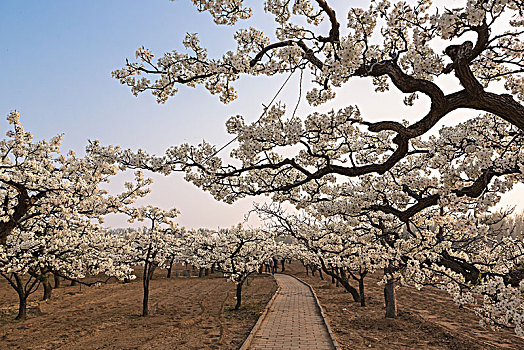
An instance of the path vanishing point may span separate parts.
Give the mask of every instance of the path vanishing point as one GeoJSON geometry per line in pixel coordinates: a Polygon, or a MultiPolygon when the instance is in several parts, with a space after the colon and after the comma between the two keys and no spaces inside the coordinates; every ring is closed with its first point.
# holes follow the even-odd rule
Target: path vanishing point
{"type": "Polygon", "coordinates": [[[291,276],[283,274],[274,274],[280,289],[256,333],[248,349],[253,350],[293,349],[298,350],[303,349],[328,350],[335,349],[314,296],[308,286],[291,276]]]}

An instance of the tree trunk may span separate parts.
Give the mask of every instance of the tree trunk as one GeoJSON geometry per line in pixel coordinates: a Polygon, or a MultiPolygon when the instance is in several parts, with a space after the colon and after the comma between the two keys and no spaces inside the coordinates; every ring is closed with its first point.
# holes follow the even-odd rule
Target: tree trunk
{"type": "Polygon", "coordinates": [[[29,271],[28,275],[28,279],[24,282],[21,277],[18,273],[12,273],[6,274],[0,271],[0,275],[6,279],[11,287],[16,291],[19,298],[19,304],[18,313],[15,320],[22,320],[26,318],[27,314],[27,300],[29,296],[37,290],[41,282],[40,276],[33,271],[29,271]]]}
{"type": "Polygon", "coordinates": [[[201,267],[200,266],[199,271],[198,277],[201,278],[202,278],[204,273],[204,269],[201,267]]]}
{"type": "Polygon", "coordinates": [[[27,299],[28,295],[22,290],[21,290],[19,291],[18,292],[19,300],[19,304],[18,313],[15,319],[18,320],[22,320],[26,319],[27,315],[27,299]]]}
{"type": "Polygon", "coordinates": [[[149,313],[148,305],[149,297],[149,291],[150,281],[153,275],[155,267],[155,265],[150,263],[146,263],[144,267],[143,282],[143,299],[142,316],[147,316],[149,313]]]}
{"type": "Polygon", "coordinates": [[[321,280],[324,280],[323,273],[322,274],[322,269],[319,269],[319,276],[321,280]]]}
{"type": "MultiPolygon", "coordinates": [[[[395,318],[397,315],[396,297],[395,290],[395,283],[394,279],[388,278],[386,284],[384,288],[385,310],[385,318],[395,318]]],[[[393,272],[393,267],[389,263],[388,267],[384,268],[384,274],[389,274],[393,272]]]]}
{"type": "Polygon", "coordinates": [[[215,264],[214,262],[211,266],[211,274],[214,274],[215,272],[215,264]]]}
{"type": "Polygon", "coordinates": [[[209,268],[205,268],[204,271],[204,275],[207,276],[208,276],[210,271],[209,272],[209,268]]]}
{"type": "Polygon", "coordinates": [[[11,285],[17,292],[19,299],[19,305],[18,314],[15,319],[18,320],[22,320],[26,318],[27,314],[27,299],[30,294],[31,290],[36,284],[37,279],[36,277],[32,285],[27,289],[24,287],[28,287],[29,281],[24,285],[22,280],[17,273],[13,273],[14,281],[12,279],[11,285]]]}
{"type": "Polygon", "coordinates": [[[281,259],[281,267],[282,265],[281,271],[284,272],[285,272],[285,259],[281,259]]]}
{"type": "Polygon", "coordinates": [[[237,310],[239,309],[241,305],[242,295],[242,287],[244,280],[243,280],[239,283],[237,283],[236,288],[236,301],[235,310],[237,310]]]}
{"type": "Polygon", "coordinates": [[[344,288],[345,290],[351,294],[353,299],[356,303],[360,301],[360,297],[359,293],[355,288],[350,285],[348,280],[343,280],[340,276],[336,275],[326,267],[324,263],[322,263],[322,270],[333,278],[337,279],[344,288]]]}
{"type": "Polygon", "coordinates": [[[41,284],[42,282],[44,292],[42,300],[47,300],[51,298],[52,291],[52,287],[47,274],[43,274],[41,284]]]}
{"type": "Polygon", "coordinates": [[[306,274],[308,277],[309,273],[308,265],[304,265],[306,270],[306,274]]]}
{"type": "Polygon", "coordinates": [[[344,280],[348,280],[349,278],[344,268],[339,268],[340,277],[344,280]]]}
{"type": "Polygon", "coordinates": [[[167,269],[167,278],[171,278],[172,274],[172,270],[175,258],[176,257],[172,257],[169,262],[169,267],[167,269]]]}
{"type": "Polygon", "coordinates": [[[149,290],[149,280],[145,279],[143,281],[143,289],[144,287],[143,294],[142,316],[147,316],[149,312],[148,308],[149,290]]]}
{"type": "Polygon", "coordinates": [[[77,283],[76,280],[71,280],[71,284],[69,285],[73,286],[76,286],[77,283]]]}
{"type": "Polygon", "coordinates": [[[366,306],[365,297],[364,278],[365,277],[361,277],[358,281],[359,286],[360,304],[363,308],[364,307],[366,306]]]}
{"type": "Polygon", "coordinates": [[[54,288],[56,289],[60,287],[61,277],[56,274],[54,274],[54,288]]]}

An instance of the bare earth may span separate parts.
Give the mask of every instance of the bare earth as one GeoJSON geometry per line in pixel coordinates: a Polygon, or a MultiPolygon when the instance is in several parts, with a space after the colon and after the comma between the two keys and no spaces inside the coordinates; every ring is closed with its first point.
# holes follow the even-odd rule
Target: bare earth
{"type": "Polygon", "coordinates": [[[286,267],[286,272],[290,272],[312,285],[325,312],[333,332],[342,349],[491,349],[524,349],[524,340],[515,336],[512,330],[494,330],[483,328],[479,325],[479,319],[471,310],[461,309],[444,293],[435,288],[425,288],[420,291],[402,286],[397,292],[398,319],[384,319],[383,289],[376,284],[378,276],[367,277],[366,287],[368,305],[364,308],[353,302],[350,294],[344,292],[343,287],[337,287],[331,283],[331,278],[324,276],[325,280],[320,280],[317,273],[315,277],[305,275],[305,270],[301,264],[293,263],[290,267],[286,267]]]}
{"type": "Polygon", "coordinates": [[[141,281],[137,280],[130,283],[111,283],[100,287],[68,286],[53,290],[53,298],[48,302],[37,302],[42,293],[39,289],[32,297],[27,320],[15,322],[17,298],[15,293],[4,280],[0,281],[0,349],[206,349],[238,349],[243,342],[276,289],[276,282],[270,276],[254,276],[244,288],[242,309],[238,311],[233,310],[235,290],[234,284],[217,275],[200,278],[164,278],[166,271],[158,270],[151,284],[150,306],[151,316],[140,317],[142,296],[141,281]]]}
{"type": "MultiPolygon", "coordinates": [[[[217,275],[200,278],[165,278],[165,271],[159,270],[151,284],[150,308],[153,315],[140,318],[142,292],[140,280],[126,284],[113,282],[98,288],[92,287],[68,286],[53,290],[53,299],[48,302],[39,302],[42,290],[32,296],[27,321],[15,321],[17,299],[15,293],[4,280],[0,280],[0,349],[238,349],[276,289],[276,282],[269,276],[254,276],[244,288],[244,305],[240,311],[234,311],[234,284],[217,275]]],[[[403,287],[398,290],[398,319],[384,319],[382,288],[376,285],[378,276],[369,276],[366,282],[368,306],[363,308],[351,300],[350,295],[330,282],[329,278],[323,281],[317,276],[306,276],[302,264],[294,263],[285,269],[312,285],[326,313],[331,327],[342,349],[524,349],[524,340],[515,336],[511,330],[494,330],[481,328],[472,310],[458,308],[445,294],[435,289],[427,288],[420,291],[403,287]]]]}

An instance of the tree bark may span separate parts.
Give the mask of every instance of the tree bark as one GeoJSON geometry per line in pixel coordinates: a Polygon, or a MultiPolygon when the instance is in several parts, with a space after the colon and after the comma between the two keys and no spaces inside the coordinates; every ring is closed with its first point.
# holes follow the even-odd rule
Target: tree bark
{"type": "Polygon", "coordinates": [[[172,270],[174,262],[174,258],[173,256],[170,260],[169,267],[168,265],[167,272],[167,278],[171,278],[172,274],[172,270]]]}
{"type": "Polygon", "coordinates": [[[146,263],[144,267],[143,282],[143,299],[142,312],[142,316],[147,316],[149,313],[148,305],[149,297],[149,291],[150,281],[152,278],[154,272],[155,266],[154,264],[150,263],[146,263]]]}
{"type": "Polygon", "coordinates": [[[142,316],[147,316],[149,313],[148,307],[149,291],[149,282],[148,280],[144,280],[143,283],[143,289],[144,287],[143,294],[143,299],[142,312],[142,316]]]}
{"type": "Polygon", "coordinates": [[[243,279],[241,282],[237,283],[236,288],[236,301],[235,310],[237,310],[240,308],[242,299],[242,288],[244,281],[243,279]]]}
{"type": "Polygon", "coordinates": [[[60,287],[61,277],[56,274],[54,274],[54,288],[56,289],[60,287]]]}
{"type": "Polygon", "coordinates": [[[281,259],[281,271],[284,272],[285,272],[285,259],[281,259]]]}
{"type": "MultiPolygon", "coordinates": [[[[385,318],[395,318],[397,315],[396,297],[395,288],[395,283],[394,279],[388,277],[386,284],[384,288],[385,310],[385,318]]],[[[384,274],[389,274],[395,272],[391,264],[387,266],[389,267],[384,268],[384,274]]]]}
{"type": "Polygon", "coordinates": [[[358,291],[353,287],[349,284],[348,280],[343,280],[340,276],[336,275],[326,267],[326,266],[323,261],[322,264],[322,270],[327,274],[333,278],[337,279],[344,288],[345,290],[351,294],[353,299],[356,303],[360,301],[360,296],[358,291]]]}
{"type": "Polygon", "coordinates": [[[365,297],[364,278],[365,277],[361,277],[358,281],[359,287],[360,303],[361,307],[365,307],[366,306],[365,297]]]}
{"type": "Polygon", "coordinates": [[[201,278],[203,277],[204,272],[204,268],[200,267],[199,270],[198,277],[201,278]]]}
{"type": "Polygon", "coordinates": [[[38,285],[37,283],[38,279],[34,277],[33,283],[30,285],[28,280],[25,286],[19,274],[13,272],[12,276],[15,280],[11,279],[9,281],[11,285],[17,292],[19,299],[19,305],[18,314],[15,319],[18,320],[22,320],[26,318],[27,314],[27,299],[33,289],[36,290],[38,285]]]}
{"type": "Polygon", "coordinates": [[[42,278],[42,281],[41,281],[43,288],[44,292],[42,300],[47,300],[51,298],[52,291],[52,287],[50,282],[48,274],[43,274],[41,278],[42,278]]]}
{"type": "Polygon", "coordinates": [[[27,315],[27,299],[28,295],[22,290],[19,290],[18,293],[19,300],[19,304],[18,313],[15,319],[18,320],[22,320],[26,319],[27,315]]]}

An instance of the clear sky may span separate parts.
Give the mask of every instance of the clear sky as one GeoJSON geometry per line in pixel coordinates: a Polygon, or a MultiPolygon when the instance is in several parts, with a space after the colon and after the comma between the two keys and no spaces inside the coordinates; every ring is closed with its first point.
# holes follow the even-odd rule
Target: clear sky
{"type": "MultiPolygon", "coordinates": [[[[182,50],[181,42],[187,32],[198,32],[203,45],[208,48],[210,56],[217,56],[234,47],[232,36],[235,28],[217,27],[207,13],[198,14],[189,0],[116,0],[106,1],[100,0],[0,1],[0,115],[6,116],[12,108],[21,111],[24,127],[35,135],[36,139],[48,138],[60,133],[64,134],[63,150],[73,149],[80,153],[90,139],[99,139],[104,144],[120,145],[125,148],[142,148],[152,153],[161,154],[167,147],[185,142],[198,143],[203,139],[216,144],[223,144],[229,140],[224,123],[230,115],[243,114],[248,122],[256,120],[262,111],[262,104],[269,102],[286,77],[278,76],[271,78],[242,78],[236,86],[239,93],[239,100],[225,106],[201,87],[195,89],[181,87],[178,96],[159,106],[147,92],[136,99],[127,88],[111,77],[111,72],[125,64],[125,58],[134,59],[134,51],[141,46],[149,47],[157,56],[173,49],[182,50]]],[[[251,207],[252,199],[242,200],[232,206],[216,202],[210,195],[187,183],[178,174],[167,178],[156,176],[153,192],[146,201],[165,208],[175,205],[182,212],[180,223],[189,227],[225,227],[239,222],[251,207]]],[[[387,118],[395,114],[407,119],[417,118],[428,107],[422,98],[412,110],[402,106],[402,96],[396,92],[380,96],[379,104],[368,80],[352,82],[327,109],[337,105],[358,104],[365,118],[376,120],[387,118]],[[383,115],[384,105],[388,105],[388,116],[383,115]]],[[[263,1],[250,1],[256,6],[254,18],[235,27],[253,26],[272,29],[272,18],[259,10],[263,1]]],[[[296,104],[298,92],[298,75],[292,78],[283,92],[283,98],[290,105],[296,104]]],[[[521,185],[505,202],[516,204],[524,189],[521,185]]],[[[110,219],[109,224],[122,225],[123,219],[110,219]]],[[[2,116],[0,130],[7,130],[7,123],[2,116]]],[[[306,112],[308,105],[302,101],[299,111],[306,112]]],[[[366,1],[350,1],[351,6],[362,5],[366,1]]],[[[446,119],[455,122],[460,119],[454,115],[446,119]]]]}

